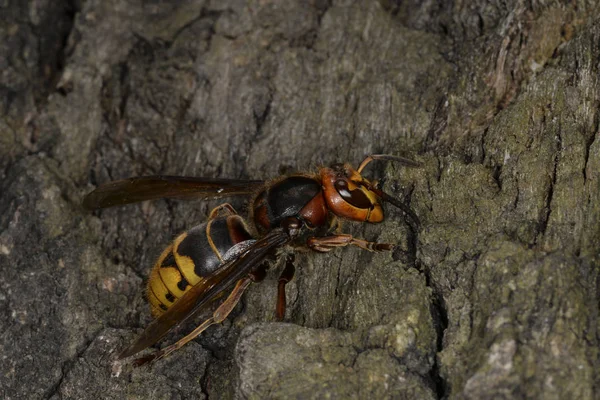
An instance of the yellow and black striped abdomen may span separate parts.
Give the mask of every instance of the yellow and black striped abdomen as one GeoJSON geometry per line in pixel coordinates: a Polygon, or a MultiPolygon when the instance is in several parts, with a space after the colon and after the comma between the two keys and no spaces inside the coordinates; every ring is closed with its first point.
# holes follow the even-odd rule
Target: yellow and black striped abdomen
{"type": "Polygon", "coordinates": [[[180,298],[186,291],[216,270],[222,263],[223,257],[230,248],[241,242],[252,239],[241,217],[236,214],[224,217],[217,217],[195,227],[177,237],[172,244],[163,251],[153,268],[148,281],[147,295],[154,315],[159,316],[180,298]]]}

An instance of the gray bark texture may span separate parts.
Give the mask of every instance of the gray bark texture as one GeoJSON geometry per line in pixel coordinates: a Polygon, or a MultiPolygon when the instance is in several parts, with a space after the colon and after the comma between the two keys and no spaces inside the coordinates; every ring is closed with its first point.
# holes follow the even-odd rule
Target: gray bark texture
{"type": "MultiPolygon", "coordinates": [[[[0,0],[0,397],[4,399],[188,399],[192,398],[477,399],[599,399],[600,140],[599,135],[600,14],[594,1],[513,0],[497,1],[193,0],[171,1],[79,0],[0,0]],[[383,162],[371,163],[364,175],[382,180],[385,190],[406,201],[422,220],[418,231],[411,230],[401,211],[386,205],[386,220],[380,224],[345,223],[344,230],[360,238],[398,244],[394,252],[371,253],[351,247],[326,253],[297,252],[295,280],[289,285],[286,322],[274,322],[276,284],[282,261],[274,263],[264,283],[252,285],[231,317],[169,357],[141,369],[115,358],[152,319],[144,297],[144,284],[154,260],[176,235],[202,222],[218,201],[153,201],[89,213],[80,206],[83,196],[101,183],[132,176],[156,174],[265,179],[339,162],[357,163],[372,152],[402,155],[421,161],[423,168],[410,169],[383,162]]],[[[171,343],[190,330],[193,323],[169,335],[161,344],[171,343]]],[[[233,206],[243,211],[244,199],[232,199],[233,206]]]]}

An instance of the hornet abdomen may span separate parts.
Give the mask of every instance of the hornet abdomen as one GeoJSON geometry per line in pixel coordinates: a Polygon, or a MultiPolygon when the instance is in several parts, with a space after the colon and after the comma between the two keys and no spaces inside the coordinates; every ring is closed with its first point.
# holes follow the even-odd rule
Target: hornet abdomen
{"type": "Polygon", "coordinates": [[[186,291],[216,270],[221,264],[226,253],[234,246],[242,242],[253,239],[241,217],[237,215],[231,215],[224,217],[218,217],[196,226],[188,231],[181,234],[160,255],[151,272],[147,287],[147,298],[151,305],[153,316],[159,316],[178,300],[186,291]]]}

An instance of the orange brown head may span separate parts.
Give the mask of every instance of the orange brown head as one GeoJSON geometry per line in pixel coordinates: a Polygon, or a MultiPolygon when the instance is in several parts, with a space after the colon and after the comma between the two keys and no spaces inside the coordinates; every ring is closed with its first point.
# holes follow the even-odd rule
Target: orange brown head
{"type": "Polygon", "coordinates": [[[336,164],[330,167],[321,169],[320,174],[325,198],[329,209],[337,216],[357,221],[376,222],[381,222],[384,216],[382,208],[376,193],[368,189],[369,186],[373,187],[374,185],[361,176],[359,172],[347,164],[336,164]]]}
{"type": "Polygon", "coordinates": [[[421,165],[417,162],[399,157],[386,155],[370,155],[362,162],[357,171],[349,163],[341,164],[335,164],[330,167],[321,168],[320,175],[325,199],[329,210],[339,217],[357,221],[377,223],[384,219],[383,211],[380,200],[392,203],[396,207],[400,208],[419,225],[418,217],[403,203],[377,188],[376,184],[362,177],[360,173],[367,164],[376,159],[395,161],[400,162],[404,165],[414,167],[421,165]]]}

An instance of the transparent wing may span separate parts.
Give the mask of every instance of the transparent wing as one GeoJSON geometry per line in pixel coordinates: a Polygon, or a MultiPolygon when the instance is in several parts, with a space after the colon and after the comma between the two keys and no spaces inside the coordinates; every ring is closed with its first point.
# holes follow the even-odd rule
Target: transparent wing
{"type": "Polygon", "coordinates": [[[263,186],[265,182],[260,180],[245,180],[168,176],[147,176],[145,177],[137,177],[110,182],[100,186],[86,196],[83,202],[84,207],[91,210],[162,198],[175,198],[182,199],[189,198],[210,199],[251,194],[263,186]]]}

